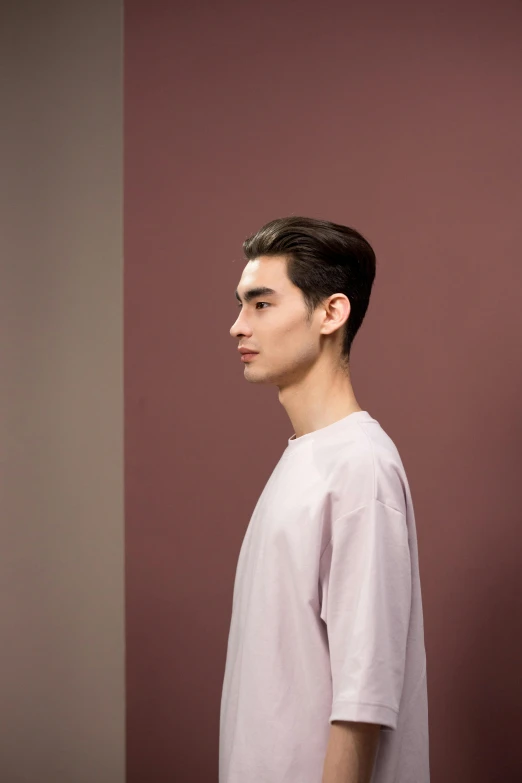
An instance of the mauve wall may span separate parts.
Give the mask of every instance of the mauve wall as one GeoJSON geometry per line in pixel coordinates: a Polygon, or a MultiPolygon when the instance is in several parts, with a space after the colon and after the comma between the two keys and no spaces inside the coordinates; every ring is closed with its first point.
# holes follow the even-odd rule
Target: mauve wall
{"type": "Polygon", "coordinates": [[[395,439],[407,469],[415,504],[421,560],[428,668],[432,779],[434,783],[487,783],[519,779],[521,596],[520,583],[521,509],[520,505],[522,350],[521,268],[522,8],[519,2],[345,3],[173,3],[127,0],[125,18],[125,375],[127,618],[127,757],[129,782],[217,781],[219,710],[237,557],[253,507],[292,430],[274,388],[247,385],[229,330],[238,313],[233,293],[242,271],[241,240],[268,219],[293,213],[323,217],[355,226],[368,236],[378,255],[377,278],[367,318],[353,348],[352,375],[357,398],[395,439]]]}
{"type": "Polygon", "coordinates": [[[124,761],[123,406],[122,207],[122,24],[120,3],[113,0],[32,2],[13,0],[0,4],[0,49],[2,84],[0,283],[0,480],[1,484],[0,603],[0,783],[124,783],[124,761]]]}

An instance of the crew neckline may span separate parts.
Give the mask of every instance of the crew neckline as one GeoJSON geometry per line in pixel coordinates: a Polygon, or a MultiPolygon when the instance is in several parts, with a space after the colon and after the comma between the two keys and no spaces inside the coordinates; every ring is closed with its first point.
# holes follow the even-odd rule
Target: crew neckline
{"type": "Polygon", "coordinates": [[[354,424],[363,421],[369,421],[374,419],[367,410],[361,410],[355,411],[340,419],[324,427],[319,428],[296,438],[295,433],[288,439],[287,452],[292,452],[301,445],[312,441],[316,442],[325,439],[337,430],[342,428],[348,424],[354,424]]]}

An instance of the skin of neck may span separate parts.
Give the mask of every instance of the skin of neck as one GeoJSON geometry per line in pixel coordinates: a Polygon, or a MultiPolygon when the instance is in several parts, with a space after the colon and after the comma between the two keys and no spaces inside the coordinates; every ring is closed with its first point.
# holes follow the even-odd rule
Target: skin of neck
{"type": "Polygon", "coordinates": [[[315,362],[311,365],[298,377],[290,380],[279,388],[279,399],[291,421],[296,438],[334,423],[354,412],[362,410],[358,403],[353,390],[349,369],[340,365],[339,358],[340,347],[336,344],[321,351],[315,362]]]}

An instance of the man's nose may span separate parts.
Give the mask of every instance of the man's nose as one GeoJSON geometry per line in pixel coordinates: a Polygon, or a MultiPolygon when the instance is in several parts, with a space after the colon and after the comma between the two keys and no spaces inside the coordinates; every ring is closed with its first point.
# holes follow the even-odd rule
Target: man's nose
{"type": "Polygon", "coordinates": [[[230,329],[230,334],[232,337],[236,337],[238,333],[238,326],[239,317],[238,317],[230,329]]]}
{"type": "Polygon", "coordinates": [[[236,337],[248,331],[247,327],[243,324],[241,320],[242,314],[240,313],[232,326],[229,331],[232,337],[236,337]]]}

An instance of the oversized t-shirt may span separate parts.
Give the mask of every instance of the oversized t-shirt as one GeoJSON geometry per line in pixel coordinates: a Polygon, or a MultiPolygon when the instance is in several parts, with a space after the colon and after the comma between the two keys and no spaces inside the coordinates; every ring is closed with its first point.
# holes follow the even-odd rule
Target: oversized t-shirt
{"type": "Polygon", "coordinates": [[[321,783],[331,721],[361,721],[381,725],[371,783],[427,783],[429,778],[427,676],[417,538],[411,494],[399,452],[390,437],[367,411],[357,411],[327,426],[290,440],[257,502],[244,537],[237,565],[220,712],[219,783],[321,783]]]}

